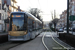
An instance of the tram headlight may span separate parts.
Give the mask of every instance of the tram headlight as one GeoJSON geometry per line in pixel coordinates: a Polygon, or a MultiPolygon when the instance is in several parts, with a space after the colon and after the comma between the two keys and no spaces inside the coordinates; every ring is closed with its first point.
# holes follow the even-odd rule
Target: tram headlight
{"type": "Polygon", "coordinates": [[[10,35],[10,31],[8,34],[10,35]]]}
{"type": "Polygon", "coordinates": [[[26,34],[26,32],[23,33],[26,34]]]}

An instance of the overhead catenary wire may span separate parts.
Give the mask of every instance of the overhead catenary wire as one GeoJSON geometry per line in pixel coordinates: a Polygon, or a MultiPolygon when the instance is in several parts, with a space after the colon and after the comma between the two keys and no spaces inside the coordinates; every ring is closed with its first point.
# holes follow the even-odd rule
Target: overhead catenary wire
{"type": "MultiPolygon", "coordinates": [[[[29,7],[32,8],[31,6],[33,6],[33,5],[30,0],[28,0],[30,6],[29,7]]],[[[39,3],[36,4],[37,8],[41,5],[38,6],[39,3]]],[[[38,0],[37,1],[38,3],[38,0]]]]}
{"type": "Polygon", "coordinates": [[[29,7],[31,8],[30,4],[31,6],[32,4],[30,0],[28,0],[29,2],[29,7]]]}
{"type": "Polygon", "coordinates": [[[38,1],[38,3],[41,11],[41,5],[39,0],[38,1]]]}

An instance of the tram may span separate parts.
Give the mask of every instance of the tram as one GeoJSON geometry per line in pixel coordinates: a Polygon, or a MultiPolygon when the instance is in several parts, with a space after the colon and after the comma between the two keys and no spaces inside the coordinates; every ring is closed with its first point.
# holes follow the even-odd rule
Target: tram
{"type": "Polygon", "coordinates": [[[42,32],[42,22],[31,14],[26,12],[12,12],[10,16],[9,25],[8,39],[8,41],[24,41],[28,40],[33,39],[41,32],[42,32]]]}

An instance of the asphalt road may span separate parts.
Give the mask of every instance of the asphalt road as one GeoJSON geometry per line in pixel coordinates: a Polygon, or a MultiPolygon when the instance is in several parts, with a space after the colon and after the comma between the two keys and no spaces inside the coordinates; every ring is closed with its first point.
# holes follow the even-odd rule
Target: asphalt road
{"type": "Polygon", "coordinates": [[[53,37],[57,37],[59,36],[55,33],[49,32],[41,32],[43,33],[39,33],[41,34],[34,39],[26,42],[8,42],[2,45],[0,45],[0,50],[46,50],[46,49],[43,43],[42,42],[42,38],[45,33],[45,35],[43,41],[49,50],[51,50],[55,48],[62,48],[60,45],[55,42],[52,38],[53,35],[53,37]],[[51,37],[51,35],[52,35],[52,36],[51,37]]]}
{"type": "MultiPolygon", "coordinates": [[[[51,35],[50,32],[45,32],[42,33],[36,38],[35,39],[28,42],[20,45],[12,48],[8,50],[46,50],[46,49],[43,44],[42,41],[42,36],[45,34],[43,33],[47,33],[46,34],[43,41],[44,41],[47,46],[49,49],[50,50],[51,50],[55,47],[61,47],[61,46],[54,42],[52,38],[51,39],[51,35]]],[[[55,34],[53,34],[54,37],[59,37],[55,34]]]]}
{"type": "Polygon", "coordinates": [[[43,46],[42,42],[41,37],[38,37],[33,40],[28,42],[15,47],[8,50],[45,50],[47,49],[43,46]]]}
{"type": "Polygon", "coordinates": [[[6,42],[1,44],[0,45],[0,50],[8,50],[10,48],[14,46],[20,45],[22,43],[18,42],[6,42]]]}

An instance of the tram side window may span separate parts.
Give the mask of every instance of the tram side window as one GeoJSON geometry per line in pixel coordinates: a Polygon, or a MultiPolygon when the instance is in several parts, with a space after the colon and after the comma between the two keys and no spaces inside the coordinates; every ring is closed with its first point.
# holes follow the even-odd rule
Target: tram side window
{"type": "Polygon", "coordinates": [[[27,23],[27,17],[28,17],[25,13],[25,23],[27,23]]]}
{"type": "Polygon", "coordinates": [[[27,17],[28,17],[25,13],[24,23],[24,27],[27,31],[27,17]]]}
{"type": "Polygon", "coordinates": [[[36,21],[34,21],[34,31],[36,28],[36,21]]]}
{"type": "Polygon", "coordinates": [[[32,19],[28,19],[28,31],[32,31],[32,19]]]}
{"type": "Polygon", "coordinates": [[[35,30],[35,23],[33,19],[32,22],[32,30],[35,30]]]}

